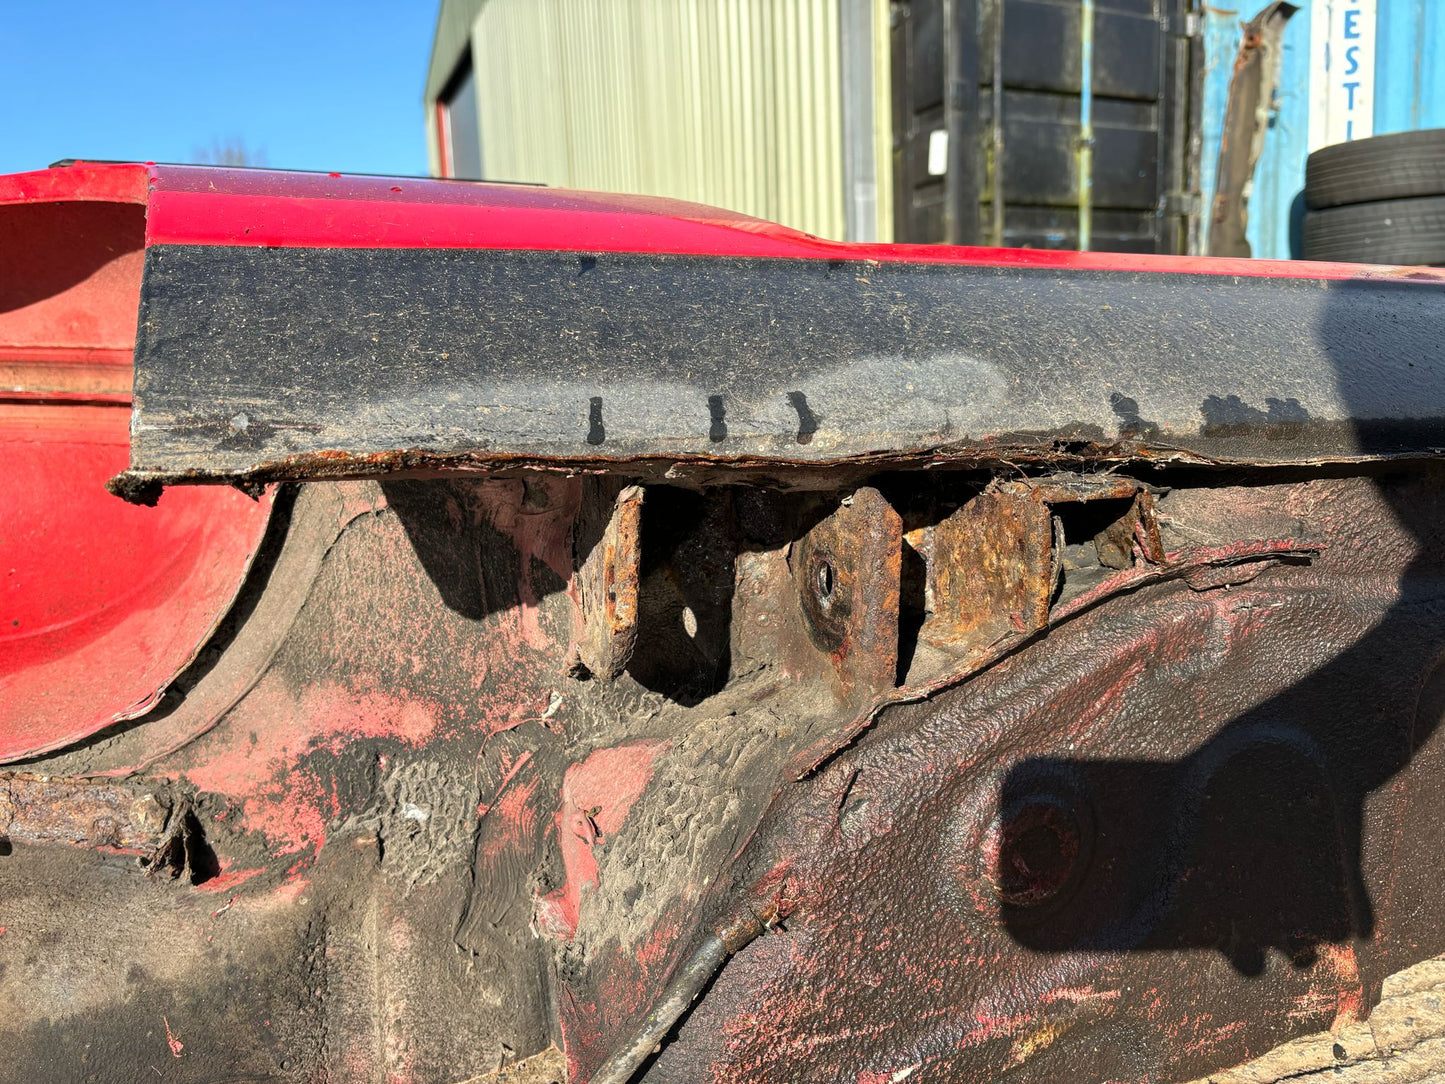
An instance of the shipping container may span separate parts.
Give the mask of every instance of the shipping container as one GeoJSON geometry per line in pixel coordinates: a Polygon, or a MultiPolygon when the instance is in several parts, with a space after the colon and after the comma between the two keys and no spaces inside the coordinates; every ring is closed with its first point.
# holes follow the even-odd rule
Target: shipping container
{"type": "MultiPolygon", "coordinates": [[[[1445,4],[1438,0],[1302,0],[1283,30],[1277,87],[1269,109],[1266,132],[1248,203],[1248,237],[1254,257],[1299,258],[1305,163],[1310,152],[1330,144],[1407,130],[1445,126],[1445,4]]],[[[1232,65],[1240,43],[1240,23],[1264,4],[1254,3],[1238,11],[1207,4],[1201,8],[1205,63],[1201,141],[1206,150],[1201,162],[1203,206],[1210,206],[1215,188],[1215,171],[1232,65]]],[[[1202,222],[1201,251],[1206,251],[1209,222],[1202,222]]]]}
{"type": "MultiPolygon", "coordinates": [[[[831,238],[1156,252],[1208,253],[1231,81],[1247,22],[1271,5],[1261,0],[1231,7],[1192,0],[444,0],[424,94],[434,174],[661,195],[723,206],[831,238]]],[[[1243,194],[1251,254],[1271,258],[1298,257],[1305,157],[1320,145],[1445,123],[1445,3],[1440,0],[1302,0],[1278,5],[1284,29],[1267,57],[1256,164],[1243,194]]]]}

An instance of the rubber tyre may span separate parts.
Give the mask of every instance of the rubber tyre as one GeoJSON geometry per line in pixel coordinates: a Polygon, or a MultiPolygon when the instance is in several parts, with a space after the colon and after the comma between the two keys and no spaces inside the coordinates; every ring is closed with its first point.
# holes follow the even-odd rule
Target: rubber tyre
{"type": "Polygon", "coordinates": [[[1303,224],[1303,257],[1308,260],[1410,265],[1445,265],[1445,196],[1438,197],[1380,201],[1307,212],[1303,224]]]}
{"type": "Polygon", "coordinates": [[[1314,210],[1404,198],[1445,195],[1445,129],[1430,129],[1397,133],[1328,146],[1309,155],[1306,168],[1305,201],[1308,208],[1314,210]]]}

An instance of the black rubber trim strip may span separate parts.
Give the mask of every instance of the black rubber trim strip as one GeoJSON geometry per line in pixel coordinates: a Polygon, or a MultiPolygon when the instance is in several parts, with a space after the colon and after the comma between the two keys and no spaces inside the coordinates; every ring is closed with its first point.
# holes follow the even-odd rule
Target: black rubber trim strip
{"type": "Polygon", "coordinates": [[[157,246],[147,250],[137,350],[131,484],[350,476],[450,466],[494,467],[517,463],[582,468],[643,461],[742,470],[863,462],[1007,459],[1073,448],[1087,458],[1147,454],[1213,460],[1285,463],[1433,453],[1445,444],[1445,290],[1429,284],[765,259],[525,252],[157,246]]]}

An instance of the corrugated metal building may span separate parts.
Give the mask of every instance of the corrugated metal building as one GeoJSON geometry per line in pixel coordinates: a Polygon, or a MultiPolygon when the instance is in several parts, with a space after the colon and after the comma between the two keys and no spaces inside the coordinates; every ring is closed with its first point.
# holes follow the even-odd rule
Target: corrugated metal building
{"type": "Polygon", "coordinates": [[[872,87],[886,87],[886,49],[873,49],[874,38],[886,39],[889,0],[444,0],[426,88],[433,173],[668,196],[726,207],[833,238],[875,236],[878,217],[887,220],[887,127],[874,124],[872,87]],[[459,127],[472,121],[471,94],[481,138],[477,151],[459,127]],[[854,143],[845,147],[844,108],[865,114],[853,119],[854,143]],[[849,154],[856,200],[845,200],[845,159],[849,154]],[[842,20],[849,20],[854,51],[844,56],[842,20]],[[855,91],[845,103],[844,85],[855,91]]]}
{"type": "MultiPolygon", "coordinates": [[[[425,93],[433,173],[669,196],[730,208],[832,238],[930,240],[1155,251],[1205,251],[1225,105],[1242,26],[1267,0],[1232,6],[1191,0],[443,0],[425,93]]],[[[1249,200],[1248,236],[1255,256],[1297,256],[1305,157],[1327,142],[1445,124],[1445,0],[1297,0],[1300,8],[1284,29],[1277,87],[1249,200]]]]}

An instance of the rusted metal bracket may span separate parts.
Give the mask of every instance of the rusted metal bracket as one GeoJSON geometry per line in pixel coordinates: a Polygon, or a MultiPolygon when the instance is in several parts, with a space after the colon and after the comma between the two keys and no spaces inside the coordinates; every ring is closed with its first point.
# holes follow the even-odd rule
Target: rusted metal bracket
{"type": "Polygon", "coordinates": [[[624,671],[637,641],[643,494],[642,486],[617,487],[606,480],[589,480],[584,489],[576,539],[576,583],[583,628],[577,643],[577,655],[591,676],[609,682],[624,671]]]}
{"type": "Polygon", "coordinates": [[[0,854],[7,853],[11,844],[67,846],[135,856],[150,875],[165,871],[173,881],[186,873],[195,885],[215,876],[219,869],[189,794],[175,794],[164,780],[143,779],[127,782],[0,772],[0,854]]]}
{"type": "Polygon", "coordinates": [[[924,638],[937,643],[991,643],[1011,631],[1030,632],[1042,628],[1046,620],[1052,581],[1052,528],[1048,505],[1024,496],[987,490],[935,527],[931,579],[935,610],[934,619],[925,624],[924,638]]]}
{"type": "Polygon", "coordinates": [[[809,642],[831,657],[842,701],[853,701],[856,691],[865,694],[896,684],[899,648],[899,621],[903,533],[901,516],[877,489],[864,486],[843,499],[833,513],[817,523],[792,546],[789,562],[809,642]]]}
{"type": "Polygon", "coordinates": [[[64,844],[73,846],[105,848],[139,854],[151,854],[163,843],[173,808],[149,790],[118,783],[55,779],[30,774],[0,774],[0,841],[29,844],[64,844]]]}
{"type": "Polygon", "coordinates": [[[1131,479],[1059,478],[996,483],[935,526],[929,577],[934,612],[920,635],[935,646],[966,650],[991,644],[1010,634],[1032,634],[1046,627],[1051,609],[1064,593],[1069,573],[1082,573],[1074,581],[1097,579],[1099,574],[1132,568],[1141,560],[1155,565],[1164,559],[1152,493],[1131,479]]]}

